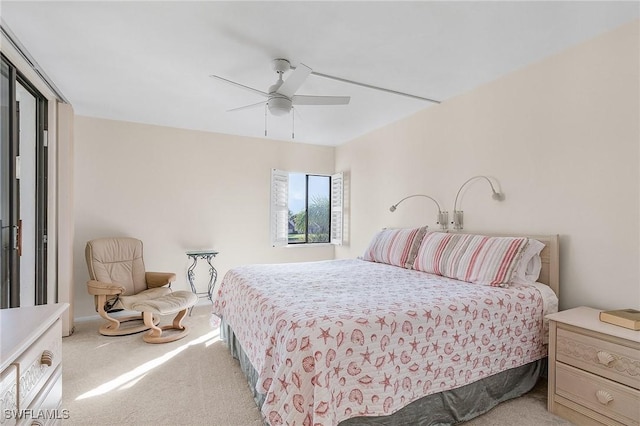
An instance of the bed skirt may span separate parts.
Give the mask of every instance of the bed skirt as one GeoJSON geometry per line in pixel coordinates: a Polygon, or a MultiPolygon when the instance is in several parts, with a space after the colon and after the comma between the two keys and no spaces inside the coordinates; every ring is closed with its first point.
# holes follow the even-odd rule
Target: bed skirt
{"type": "MultiPolygon", "coordinates": [[[[538,378],[546,375],[547,357],[528,364],[508,370],[464,386],[424,397],[409,404],[392,415],[373,417],[354,417],[340,422],[339,426],[380,426],[413,425],[425,426],[430,425],[451,425],[467,421],[487,412],[500,403],[520,396],[531,390],[537,382],[538,378]]],[[[255,388],[258,378],[258,374],[247,357],[231,328],[225,322],[221,321],[221,337],[228,347],[232,356],[238,360],[242,371],[247,379],[256,404],[260,409],[266,396],[257,392],[255,388]]]]}

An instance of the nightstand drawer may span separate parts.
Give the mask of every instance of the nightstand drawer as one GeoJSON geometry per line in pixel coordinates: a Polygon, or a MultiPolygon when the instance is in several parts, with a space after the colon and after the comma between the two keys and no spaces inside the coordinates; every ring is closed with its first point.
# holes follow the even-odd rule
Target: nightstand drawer
{"type": "Polygon", "coordinates": [[[626,425],[638,425],[640,421],[640,391],[638,391],[578,369],[561,363],[556,364],[556,394],[626,425]]]}
{"type": "Polygon", "coordinates": [[[556,357],[559,361],[627,385],[640,391],[640,351],[605,340],[605,337],[594,337],[565,328],[560,324],[557,331],[556,357]]]}

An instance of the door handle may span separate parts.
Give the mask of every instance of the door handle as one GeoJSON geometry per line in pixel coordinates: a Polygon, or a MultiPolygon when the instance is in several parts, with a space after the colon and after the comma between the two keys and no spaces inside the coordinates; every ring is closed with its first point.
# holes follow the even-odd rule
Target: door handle
{"type": "Polygon", "coordinates": [[[16,240],[17,252],[18,256],[21,256],[22,252],[22,222],[21,218],[18,222],[17,230],[16,235],[16,240]]]}
{"type": "Polygon", "coordinates": [[[13,236],[12,241],[13,239],[13,250],[16,250],[18,252],[18,256],[22,256],[22,219],[19,219],[17,225],[10,225],[0,227],[3,229],[11,229],[13,236]]]}
{"type": "Polygon", "coordinates": [[[16,250],[19,256],[21,256],[22,248],[22,220],[18,220],[18,225],[13,225],[1,226],[1,229],[10,229],[12,233],[12,237],[9,242],[11,249],[16,250]]]}

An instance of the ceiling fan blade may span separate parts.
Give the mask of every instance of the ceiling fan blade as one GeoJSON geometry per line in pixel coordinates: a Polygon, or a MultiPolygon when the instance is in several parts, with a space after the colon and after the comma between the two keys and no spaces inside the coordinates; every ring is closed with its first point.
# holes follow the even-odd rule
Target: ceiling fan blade
{"type": "Polygon", "coordinates": [[[440,101],[403,92],[381,87],[342,78],[321,73],[312,70],[311,74],[321,77],[333,80],[356,85],[367,88],[382,91],[393,94],[407,97],[439,104],[442,102],[440,101]]]}
{"type": "Polygon", "coordinates": [[[291,102],[295,105],[347,105],[350,101],[350,96],[322,96],[300,95],[294,95],[291,102]]]}
{"type": "Polygon", "coordinates": [[[266,104],[267,101],[262,101],[257,103],[256,103],[239,107],[232,109],[226,111],[228,112],[234,112],[242,110],[249,109],[266,104]]]}
{"type": "Polygon", "coordinates": [[[210,77],[215,78],[243,89],[248,90],[252,92],[260,95],[264,97],[269,97],[268,93],[241,84],[224,78],[216,75],[210,75],[210,77]]]}
{"type": "Polygon", "coordinates": [[[312,71],[312,69],[301,63],[293,72],[284,82],[278,89],[276,92],[285,96],[291,98],[303,83],[312,71]]]}

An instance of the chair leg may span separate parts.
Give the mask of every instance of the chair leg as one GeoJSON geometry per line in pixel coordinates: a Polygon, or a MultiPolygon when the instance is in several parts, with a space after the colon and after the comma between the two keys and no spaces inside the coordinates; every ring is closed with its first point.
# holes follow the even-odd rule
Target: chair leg
{"type": "Polygon", "coordinates": [[[149,333],[147,333],[147,336],[155,338],[160,337],[162,334],[163,327],[158,327],[157,325],[153,323],[153,313],[149,312],[143,312],[142,316],[143,316],[144,321],[145,325],[149,328],[149,333]]]}
{"type": "Polygon", "coordinates": [[[186,327],[182,326],[182,321],[187,313],[187,309],[184,309],[179,312],[176,316],[173,321],[173,328],[175,329],[184,330],[185,328],[186,327]]]}
{"type": "MultiPolygon", "coordinates": [[[[108,322],[104,324],[99,328],[99,333],[106,336],[118,336],[134,334],[148,330],[149,328],[144,322],[143,315],[135,315],[117,318],[111,317],[104,309],[104,305],[106,301],[106,295],[97,295],[97,309],[100,316],[108,322]],[[125,327],[124,328],[123,324],[132,322],[125,327]],[[134,322],[140,322],[137,324],[134,322]]],[[[158,318],[152,318],[152,324],[158,324],[159,320],[158,318]]]]}
{"type": "MultiPolygon", "coordinates": [[[[179,312],[173,320],[172,324],[159,327],[154,325],[150,327],[150,331],[143,336],[143,340],[148,343],[166,343],[181,339],[187,335],[189,331],[187,326],[182,325],[182,321],[187,312],[188,308],[185,308],[179,312]],[[172,333],[163,336],[163,330],[174,330],[179,331],[176,333],[172,333]]],[[[152,313],[144,311],[143,316],[145,319],[145,324],[149,325],[152,313]]]]}
{"type": "Polygon", "coordinates": [[[106,302],[106,295],[97,295],[97,302],[98,312],[101,317],[108,321],[108,323],[102,326],[99,330],[109,330],[114,331],[119,329],[120,323],[117,319],[110,317],[106,311],[104,310],[104,306],[106,302]]]}

